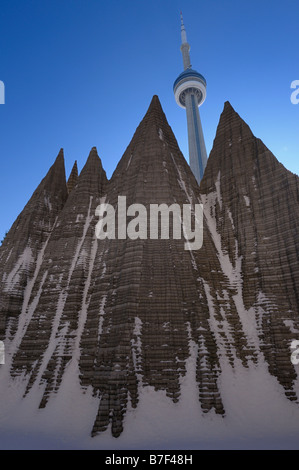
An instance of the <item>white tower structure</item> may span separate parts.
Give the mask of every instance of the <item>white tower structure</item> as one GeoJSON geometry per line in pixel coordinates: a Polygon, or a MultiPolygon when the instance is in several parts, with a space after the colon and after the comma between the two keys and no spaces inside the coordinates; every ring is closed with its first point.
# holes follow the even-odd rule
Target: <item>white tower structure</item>
{"type": "Polygon", "coordinates": [[[173,87],[176,102],[181,107],[186,109],[188,134],[189,156],[189,160],[190,168],[199,184],[203,176],[207,161],[207,155],[198,107],[205,101],[206,95],[206,82],[205,78],[191,67],[190,58],[190,46],[187,41],[187,36],[181,12],[181,50],[183,58],[184,71],[178,77],[175,81],[173,87]]]}

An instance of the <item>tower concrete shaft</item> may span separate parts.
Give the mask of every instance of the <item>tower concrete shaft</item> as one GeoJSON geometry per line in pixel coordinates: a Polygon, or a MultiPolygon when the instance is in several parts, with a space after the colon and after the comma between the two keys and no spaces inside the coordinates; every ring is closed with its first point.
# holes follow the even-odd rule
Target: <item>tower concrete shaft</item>
{"type": "Polygon", "coordinates": [[[176,101],[178,105],[186,109],[188,134],[189,156],[189,160],[190,168],[199,184],[203,176],[207,161],[207,156],[200,116],[198,107],[204,102],[206,95],[206,81],[203,76],[191,68],[190,53],[190,46],[187,40],[187,36],[181,12],[181,50],[183,58],[184,72],[180,74],[174,83],[173,87],[176,101]]]}

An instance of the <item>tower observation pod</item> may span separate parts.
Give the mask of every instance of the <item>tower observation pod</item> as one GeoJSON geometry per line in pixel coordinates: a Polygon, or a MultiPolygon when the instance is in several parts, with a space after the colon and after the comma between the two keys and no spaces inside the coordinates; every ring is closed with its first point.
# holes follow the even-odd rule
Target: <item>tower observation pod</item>
{"type": "Polygon", "coordinates": [[[183,58],[184,71],[178,76],[174,83],[173,88],[175,99],[179,106],[186,109],[188,134],[189,156],[189,160],[190,168],[199,184],[203,176],[207,161],[207,155],[199,112],[199,108],[205,100],[206,96],[206,82],[205,78],[191,67],[190,58],[190,46],[187,41],[187,36],[181,12],[181,50],[183,58]]]}

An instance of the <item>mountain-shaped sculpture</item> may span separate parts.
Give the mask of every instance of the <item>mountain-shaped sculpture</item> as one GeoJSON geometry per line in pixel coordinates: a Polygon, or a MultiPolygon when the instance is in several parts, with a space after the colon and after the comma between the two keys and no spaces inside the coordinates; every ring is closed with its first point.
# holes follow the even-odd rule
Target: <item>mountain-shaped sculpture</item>
{"type": "Polygon", "coordinates": [[[283,167],[227,102],[221,115],[212,149],[200,187],[184,158],[163,112],[158,97],[154,96],[146,113],[110,180],[106,176],[96,149],[92,148],[86,164],[78,176],[76,163],[67,184],[62,149],[53,165],[9,231],[0,249],[0,338],[5,345],[6,362],[0,368],[7,389],[17,382],[22,390],[22,400],[33,396],[36,410],[47,408],[51,399],[61,393],[62,384],[72,376],[83,394],[91,392],[98,405],[94,417],[84,417],[92,437],[109,430],[115,438],[123,432],[127,409],[138,409],[141,391],[147,387],[164,392],[173,403],[181,403],[182,385],[189,363],[193,361],[198,400],[189,406],[200,407],[204,416],[212,412],[226,420],[229,414],[222,395],[220,376],[224,373],[223,364],[227,363],[231,369],[255,367],[266,363],[265,372],[276,380],[287,401],[298,402],[297,371],[291,360],[291,342],[299,339],[299,178],[283,167]],[[99,240],[96,236],[96,207],[105,202],[117,209],[118,196],[125,196],[127,205],[141,204],[148,210],[151,204],[203,205],[203,244],[199,250],[185,250],[185,239],[116,238],[99,240]]]}

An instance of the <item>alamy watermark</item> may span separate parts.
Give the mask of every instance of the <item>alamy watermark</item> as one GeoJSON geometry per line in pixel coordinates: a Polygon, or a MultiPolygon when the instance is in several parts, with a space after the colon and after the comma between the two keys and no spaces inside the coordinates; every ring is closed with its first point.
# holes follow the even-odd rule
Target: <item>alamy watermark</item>
{"type": "Polygon", "coordinates": [[[5,87],[4,82],[0,80],[0,104],[5,104],[5,87]]]}
{"type": "Polygon", "coordinates": [[[166,204],[149,204],[149,211],[144,205],[137,203],[131,205],[127,207],[126,202],[126,196],[118,196],[117,212],[109,203],[103,203],[97,206],[95,213],[99,218],[95,231],[97,239],[124,239],[128,238],[132,240],[149,238],[153,240],[158,239],[160,233],[160,239],[181,239],[182,235],[186,241],[184,245],[185,250],[197,250],[202,247],[203,239],[203,204],[195,204],[194,207],[190,204],[183,204],[182,209],[179,204],[175,203],[169,206],[166,204]],[[129,216],[131,220],[126,220],[129,216]],[[170,222],[172,218],[172,228],[170,222]]]}
{"type": "Polygon", "coordinates": [[[293,340],[291,344],[291,349],[294,350],[291,355],[291,361],[293,365],[298,365],[299,363],[299,340],[293,340]]]}
{"type": "Polygon", "coordinates": [[[291,94],[291,95],[290,99],[292,104],[298,104],[299,102],[299,80],[293,80],[291,84],[291,89],[295,89],[291,94]]]}
{"type": "Polygon", "coordinates": [[[5,351],[4,342],[2,341],[0,341],[0,364],[5,364],[5,351]]]}

